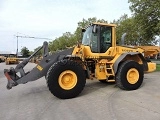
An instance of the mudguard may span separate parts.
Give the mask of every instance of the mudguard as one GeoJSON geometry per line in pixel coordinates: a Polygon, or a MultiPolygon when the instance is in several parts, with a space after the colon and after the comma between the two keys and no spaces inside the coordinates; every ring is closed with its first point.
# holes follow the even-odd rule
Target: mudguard
{"type": "Polygon", "coordinates": [[[143,67],[145,72],[146,71],[148,70],[148,66],[147,62],[141,53],[135,52],[128,52],[130,53],[125,53],[120,56],[116,61],[113,66],[114,71],[116,74],[118,67],[119,63],[128,55],[139,55],[139,56],[143,62],[143,67]]]}

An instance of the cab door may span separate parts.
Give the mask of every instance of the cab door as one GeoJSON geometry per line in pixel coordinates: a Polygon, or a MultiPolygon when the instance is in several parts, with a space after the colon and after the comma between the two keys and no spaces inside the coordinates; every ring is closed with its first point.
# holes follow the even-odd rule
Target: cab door
{"type": "Polygon", "coordinates": [[[100,50],[100,53],[105,53],[112,45],[112,27],[106,26],[100,26],[100,40],[99,38],[100,42],[99,45],[100,43],[100,48],[99,46],[100,50]]]}

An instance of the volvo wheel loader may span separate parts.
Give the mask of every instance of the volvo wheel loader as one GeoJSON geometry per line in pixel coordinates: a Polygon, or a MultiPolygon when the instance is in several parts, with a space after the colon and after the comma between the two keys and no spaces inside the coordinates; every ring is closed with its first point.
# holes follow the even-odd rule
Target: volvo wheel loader
{"type": "Polygon", "coordinates": [[[98,23],[93,23],[84,30],[83,30],[83,35],[82,42],[78,44],[74,47],[51,55],[48,54],[48,43],[44,42],[43,46],[40,48],[28,58],[16,66],[15,68],[5,69],[4,73],[8,81],[7,89],[11,89],[11,88],[20,84],[24,84],[31,81],[34,81],[44,76],[45,76],[49,90],[53,95],[57,97],[62,99],[66,99],[73,98],[79,95],[83,90],[86,83],[86,79],[94,79],[98,80],[102,82],[107,82],[111,80],[115,80],[115,82],[119,88],[126,90],[134,90],[139,88],[143,82],[144,72],[153,72],[156,68],[156,64],[151,62],[147,62],[143,55],[143,49],[139,48],[135,48],[124,46],[126,45],[120,46],[116,46],[116,25],[112,24],[98,23]],[[23,68],[29,61],[40,49],[43,49],[43,58],[36,67],[34,67],[31,71],[25,72],[23,68]],[[20,72],[20,75],[16,74],[20,72]]]}
{"type": "Polygon", "coordinates": [[[0,63],[3,62],[5,62],[6,57],[5,56],[1,56],[0,54],[0,63]]]}
{"type": "Polygon", "coordinates": [[[6,65],[13,64],[18,64],[19,62],[19,58],[17,58],[16,54],[10,54],[6,57],[5,61],[6,65]]]}

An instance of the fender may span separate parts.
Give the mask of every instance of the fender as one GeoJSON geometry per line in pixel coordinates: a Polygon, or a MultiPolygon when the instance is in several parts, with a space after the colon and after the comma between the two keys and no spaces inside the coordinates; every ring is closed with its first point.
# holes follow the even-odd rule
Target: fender
{"type": "Polygon", "coordinates": [[[128,53],[123,53],[116,61],[113,65],[113,69],[116,74],[118,67],[118,66],[121,61],[128,55],[135,56],[133,55],[138,55],[141,59],[143,63],[144,72],[145,71],[149,70],[148,69],[147,61],[145,59],[141,53],[137,52],[130,52],[128,53]]]}

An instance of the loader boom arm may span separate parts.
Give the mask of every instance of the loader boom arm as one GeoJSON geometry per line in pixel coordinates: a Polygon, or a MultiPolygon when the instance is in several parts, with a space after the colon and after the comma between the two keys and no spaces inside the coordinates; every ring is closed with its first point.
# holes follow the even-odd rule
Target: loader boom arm
{"type": "Polygon", "coordinates": [[[4,69],[4,73],[8,81],[7,88],[8,89],[10,89],[15,86],[19,84],[24,84],[30,81],[34,81],[42,77],[47,75],[47,72],[50,67],[56,62],[59,60],[63,59],[66,55],[71,54],[73,50],[73,48],[59,52],[60,53],[56,53],[52,55],[49,55],[48,52],[48,43],[46,42],[44,42],[42,47],[41,47],[36,51],[29,57],[25,59],[19,64],[15,67],[15,70],[12,66],[10,69],[4,69]],[[23,68],[24,68],[32,57],[36,55],[36,53],[40,51],[43,47],[43,58],[38,65],[31,70],[32,71],[25,72],[23,68]],[[20,76],[17,75],[18,71],[20,74],[20,76]]]}
{"type": "Polygon", "coordinates": [[[31,55],[27,58],[25,59],[15,67],[15,70],[12,66],[8,71],[8,69],[4,69],[4,73],[8,80],[7,88],[9,89],[13,88],[11,87],[18,84],[16,81],[20,78],[24,77],[25,75],[29,73],[30,72],[25,73],[24,68],[28,63],[32,57],[33,58],[43,47],[44,54],[43,52],[43,56],[47,57],[48,55],[48,44],[49,43],[45,42],[43,44],[43,46],[42,46],[31,55]],[[20,75],[19,77],[16,73],[18,73],[19,71],[20,75]]]}

